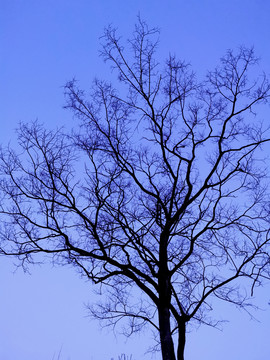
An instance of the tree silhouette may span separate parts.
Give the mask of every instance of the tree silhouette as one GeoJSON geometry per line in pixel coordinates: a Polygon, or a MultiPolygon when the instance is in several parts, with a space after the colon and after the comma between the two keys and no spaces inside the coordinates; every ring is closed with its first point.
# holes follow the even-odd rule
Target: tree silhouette
{"type": "Polygon", "coordinates": [[[10,147],[1,151],[1,187],[2,201],[1,254],[18,256],[23,265],[42,260],[38,253],[47,254],[57,263],[74,265],[95,284],[99,284],[103,300],[91,308],[92,315],[112,325],[126,319],[126,336],[138,331],[146,324],[150,324],[159,337],[163,360],[183,360],[187,323],[198,322],[215,326],[217,322],[210,318],[212,299],[217,298],[244,308],[249,305],[249,294],[265,278],[269,279],[269,196],[266,165],[263,159],[262,146],[270,140],[268,130],[255,117],[255,107],[268,101],[270,88],[266,78],[255,74],[257,62],[252,49],[240,48],[238,52],[228,51],[218,67],[199,82],[188,65],[170,55],[164,66],[159,65],[155,57],[159,33],[139,20],[125,50],[115,30],[109,26],[103,37],[102,57],[111,64],[118,75],[117,88],[105,81],[95,80],[90,95],[79,89],[74,79],[65,86],[68,107],[81,122],[72,135],[65,134],[63,130],[49,131],[36,123],[20,126],[18,141],[22,151],[18,156],[10,147]]]}

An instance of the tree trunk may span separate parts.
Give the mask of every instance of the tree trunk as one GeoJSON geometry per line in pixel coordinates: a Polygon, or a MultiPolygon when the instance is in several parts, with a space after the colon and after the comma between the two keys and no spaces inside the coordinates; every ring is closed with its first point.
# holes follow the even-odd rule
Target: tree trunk
{"type": "Polygon", "coordinates": [[[162,360],[176,360],[173,342],[170,325],[170,315],[168,307],[164,307],[160,306],[159,311],[159,320],[160,336],[161,346],[162,356],[162,360]]]}
{"type": "Polygon", "coordinates": [[[159,303],[158,307],[159,325],[162,357],[162,360],[176,360],[174,346],[171,332],[170,319],[171,290],[170,275],[168,270],[167,257],[167,247],[168,243],[169,233],[164,230],[161,235],[160,241],[159,258],[159,263],[160,263],[158,280],[159,290],[159,303]]]}
{"type": "Polygon", "coordinates": [[[186,339],[186,323],[184,320],[178,323],[178,341],[177,356],[177,360],[184,360],[184,351],[186,339]]]}

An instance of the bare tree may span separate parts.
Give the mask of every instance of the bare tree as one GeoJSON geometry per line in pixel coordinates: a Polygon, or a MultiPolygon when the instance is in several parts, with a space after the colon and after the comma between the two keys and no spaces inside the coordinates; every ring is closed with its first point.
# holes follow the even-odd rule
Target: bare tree
{"type": "Polygon", "coordinates": [[[23,265],[40,260],[39,253],[51,255],[54,261],[75,266],[95,284],[100,284],[103,301],[92,308],[92,315],[112,325],[126,319],[126,335],[138,331],[146,324],[150,324],[159,336],[163,360],[183,360],[187,324],[193,321],[216,326],[216,322],[210,317],[212,299],[217,298],[244,308],[249,305],[248,288],[252,295],[255,287],[269,277],[269,193],[266,168],[261,147],[270,140],[268,131],[255,117],[255,107],[268,101],[270,88],[265,76],[255,76],[257,62],[252,49],[240,48],[237,54],[229,50],[218,67],[199,83],[188,65],[171,55],[162,67],[154,57],[158,41],[158,32],[139,20],[126,52],[114,29],[108,27],[103,38],[102,57],[111,63],[118,75],[117,89],[107,82],[96,80],[89,95],[78,88],[74,80],[66,85],[67,106],[81,122],[79,128],[71,137],[62,131],[50,132],[37,124],[21,125],[18,140],[22,150],[19,156],[11,149],[3,150],[1,156],[2,225],[1,232],[1,254],[18,256],[23,265]]]}

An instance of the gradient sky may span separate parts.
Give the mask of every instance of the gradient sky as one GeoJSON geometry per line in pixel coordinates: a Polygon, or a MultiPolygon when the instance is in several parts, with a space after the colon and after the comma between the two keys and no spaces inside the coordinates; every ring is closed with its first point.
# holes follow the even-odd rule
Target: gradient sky
{"type": "MultiPolygon", "coordinates": [[[[160,50],[164,56],[170,52],[191,63],[195,71],[202,75],[217,64],[218,60],[228,48],[236,48],[240,45],[255,46],[255,51],[261,59],[261,67],[270,75],[270,50],[269,46],[270,26],[270,2],[265,0],[172,0],[136,0],[0,0],[0,118],[1,124],[0,141],[5,144],[10,140],[16,146],[14,131],[20,121],[28,122],[37,119],[50,128],[60,125],[70,126],[74,123],[71,116],[64,108],[63,85],[75,76],[83,88],[87,88],[95,76],[103,78],[108,73],[98,55],[99,39],[105,26],[111,23],[119,28],[119,34],[131,34],[138,13],[152,26],[157,26],[161,28],[160,50]]],[[[95,300],[92,286],[80,278],[74,269],[66,267],[53,268],[50,264],[30,269],[31,275],[23,273],[20,268],[15,271],[12,259],[0,258],[0,360],[56,360],[58,352],[62,349],[61,360],[110,360],[123,352],[133,355],[133,360],[151,359],[151,355],[143,355],[151,341],[151,335],[146,332],[130,340],[114,335],[110,330],[100,330],[99,324],[89,320],[84,304],[95,300]]],[[[217,303],[216,316],[230,320],[221,331],[202,326],[187,336],[186,360],[243,360],[266,360],[270,358],[269,342],[270,324],[270,285],[256,292],[256,303],[265,310],[254,314],[260,322],[251,320],[249,316],[236,310],[231,306],[217,303]]],[[[269,106],[258,116],[269,122],[269,106]]]]}

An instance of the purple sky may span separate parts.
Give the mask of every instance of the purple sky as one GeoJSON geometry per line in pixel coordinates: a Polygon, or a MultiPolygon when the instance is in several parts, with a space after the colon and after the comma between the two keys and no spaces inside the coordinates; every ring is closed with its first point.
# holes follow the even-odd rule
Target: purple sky
{"type": "MultiPolygon", "coordinates": [[[[261,67],[270,75],[270,49],[269,45],[270,27],[270,2],[263,0],[175,0],[171,1],[151,0],[102,0],[98,1],[84,0],[0,0],[0,95],[1,143],[6,143],[10,138],[15,146],[14,130],[20,121],[28,122],[37,119],[51,128],[57,125],[72,126],[71,115],[62,108],[64,101],[62,85],[75,76],[79,80],[82,87],[87,88],[93,78],[106,76],[104,65],[98,56],[99,40],[104,27],[110,23],[116,25],[122,35],[131,34],[138,12],[152,26],[158,26],[161,30],[160,50],[165,56],[171,52],[191,63],[195,71],[202,75],[215,65],[228,48],[235,48],[240,45],[254,45],[257,55],[261,57],[261,67]]],[[[99,324],[89,320],[84,304],[96,299],[91,284],[81,280],[74,270],[68,267],[54,268],[50,264],[31,268],[31,276],[19,269],[14,273],[13,259],[0,258],[0,360],[52,360],[56,360],[58,351],[62,348],[61,360],[110,360],[123,352],[133,355],[134,360],[151,359],[150,355],[143,355],[151,341],[151,335],[146,332],[126,342],[124,338],[115,335],[109,330],[100,330],[99,324]]],[[[265,311],[255,313],[260,322],[252,321],[245,313],[241,313],[230,306],[217,303],[216,314],[231,321],[224,326],[223,332],[203,326],[187,335],[186,359],[228,360],[260,360],[269,359],[270,308],[268,304],[270,297],[269,286],[256,292],[256,301],[265,311]]],[[[269,107],[257,116],[269,122],[269,107]]]]}

